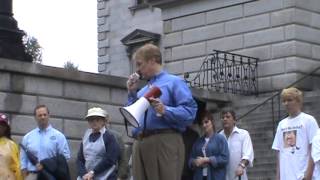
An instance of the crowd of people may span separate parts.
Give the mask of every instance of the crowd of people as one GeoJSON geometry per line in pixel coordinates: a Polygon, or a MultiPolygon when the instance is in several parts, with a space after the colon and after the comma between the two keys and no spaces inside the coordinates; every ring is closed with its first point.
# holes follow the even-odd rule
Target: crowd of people
{"type": "MultiPolygon", "coordinates": [[[[236,115],[234,109],[225,109],[220,113],[222,130],[217,132],[216,125],[217,121],[209,111],[198,106],[184,80],[163,70],[160,49],[156,46],[149,43],[136,50],[133,57],[140,79],[146,80],[147,84],[140,89],[136,75],[130,75],[127,82],[128,96],[127,106],[131,105],[146,94],[152,87],[158,87],[161,91],[161,97],[148,97],[150,105],[141,117],[137,119],[139,126],[132,128],[133,141],[131,160],[132,164],[131,177],[129,173],[128,156],[125,150],[123,141],[119,132],[109,128],[111,116],[101,107],[90,108],[84,118],[88,123],[89,128],[85,131],[79,148],[76,160],[77,170],[77,180],[123,180],[127,179],[140,180],[248,180],[247,168],[253,167],[254,153],[253,146],[249,132],[238,127],[236,115]]],[[[53,127],[49,122],[50,114],[47,105],[37,105],[34,110],[34,116],[38,126],[26,134],[18,146],[11,138],[10,121],[5,114],[0,113],[0,179],[11,180],[71,180],[68,164],[71,155],[67,140],[63,133],[53,127]]],[[[301,91],[293,87],[282,90],[281,98],[288,115],[285,119],[281,120],[278,126],[272,147],[277,153],[277,180],[320,180],[320,133],[316,118],[306,113],[302,112],[303,96],[301,91]]]]}

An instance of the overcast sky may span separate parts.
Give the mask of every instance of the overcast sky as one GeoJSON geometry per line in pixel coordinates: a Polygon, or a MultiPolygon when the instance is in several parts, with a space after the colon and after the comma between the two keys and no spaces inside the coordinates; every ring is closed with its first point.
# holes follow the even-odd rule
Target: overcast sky
{"type": "Polygon", "coordinates": [[[63,67],[65,62],[70,61],[79,66],[79,70],[90,72],[97,72],[97,0],[17,0],[13,0],[13,11],[15,19],[18,21],[18,27],[26,32],[30,35],[38,39],[39,44],[43,47],[43,64],[46,65],[59,67],[63,67]]]}

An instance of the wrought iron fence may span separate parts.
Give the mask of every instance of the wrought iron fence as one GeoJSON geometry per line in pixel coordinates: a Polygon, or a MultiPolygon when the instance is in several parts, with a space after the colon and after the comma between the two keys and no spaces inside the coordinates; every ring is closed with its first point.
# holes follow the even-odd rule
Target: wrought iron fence
{"type": "Polygon", "coordinates": [[[257,81],[258,73],[257,69],[258,63],[258,58],[251,57],[217,50],[213,50],[213,53],[207,56],[201,66],[199,71],[191,73],[185,73],[185,80],[189,83],[191,87],[201,88],[209,90],[213,90],[219,92],[247,95],[258,94],[258,79],[257,81]]]}

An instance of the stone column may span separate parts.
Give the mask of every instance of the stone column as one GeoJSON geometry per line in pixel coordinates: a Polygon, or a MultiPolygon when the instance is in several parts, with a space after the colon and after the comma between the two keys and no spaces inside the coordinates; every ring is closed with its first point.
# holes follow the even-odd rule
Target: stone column
{"type": "Polygon", "coordinates": [[[19,29],[18,30],[17,21],[13,18],[12,7],[12,0],[0,0],[0,5],[1,3],[0,10],[0,57],[17,60],[24,61],[32,62],[32,58],[25,53],[25,50],[22,42],[22,38],[24,34],[24,32],[19,29]]]}

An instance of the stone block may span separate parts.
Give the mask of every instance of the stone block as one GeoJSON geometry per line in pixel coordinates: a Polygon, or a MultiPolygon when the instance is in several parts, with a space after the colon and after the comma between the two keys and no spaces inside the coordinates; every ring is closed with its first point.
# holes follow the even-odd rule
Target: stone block
{"type": "Polygon", "coordinates": [[[243,9],[242,5],[236,5],[238,6],[233,6],[220,9],[210,11],[206,13],[206,18],[207,24],[210,24],[225,21],[234,19],[239,18],[243,16],[243,9]]]}
{"type": "Polygon", "coordinates": [[[233,53],[234,53],[251,57],[255,58],[259,58],[259,61],[265,60],[269,60],[271,57],[271,46],[269,45],[265,45],[267,46],[260,46],[251,48],[241,49],[243,50],[233,51],[233,53]]]}
{"type": "Polygon", "coordinates": [[[320,37],[320,30],[304,26],[298,25],[287,25],[285,29],[285,34],[286,34],[285,38],[288,40],[292,39],[304,41],[314,43],[320,44],[320,38],[316,38],[319,37],[320,37]]]}
{"type": "Polygon", "coordinates": [[[173,19],[172,22],[172,31],[175,31],[187,29],[200,26],[205,25],[205,13],[202,13],[198,14],[187,16],[181,18],[173,19]]]}
{"type": "Polygon", "coordinates": [[[97,19],[97,22],[98,26],[106,24],[106,18],[105,17],[101,17],[97,19]]]}
{"type": "Polygon", "coordinates": [[[290,9],[286,9],[278,11],[272,12],[271,15],[271,26],[277,26],[286,24],[293,23],[294,15],[295,11],[296,10],[292,8],[290,9]]]}
{"type": "Polygon", "coordinates": [[[182,44],[182,32],[174,32],[176,33],[172,33],[164,35],[163,42],[163,46],[164,48],[169,47],[180,45],[182,44]]]}
{"type": "Polygon", "coordinates": [[[266,76],[270,76],[285,73],[286,71],[285,66],[286,62],[285,59],[275,59],[271,60],[262,62],[259,62],[258,67],[258,72],[259,76],[265,77],[266,76]]]}
{"type": "Polygon", "coordinates": [[[318,45],[312,45],[312,58],[320,60],[320,46],[318,45]]]}
{"type": "MultiPolygon", "coordinates": [[[[107,63],[99,63],[98,66],[98,71],[99,73],[106,72],[107,69],[106,64],[107,63]]],[[[107,74],[109,73],[105,73],[103,74],[107,74]]]]}
{"type": "Polygon", "coordinates": [[[106,2],[105,1],[101,1],[97,3],[97,9],[100,10],[104,9],[106,6],[106,2]]]}
{"type": "MultiPolygon", "coordinates": [[[[64,127],[67,131],[66,130],[64,134],[69,138],[74,138],[81,139],[83,136],[86,130],[89,128],[88,123],[86,120],[80,121],[65,119],[64,122],[64,127]]],[[[84,120],[84,117],[83,118],[84,120]]]]}
{"type": "Polygon", "coordinates": [[[121,134],[122,139],[125,143],[132,142],[132,139],[127,136],[127,133],[125,127],[122,125],[115,124],[111,124],[110,129],[114,130],[119,133],[121,134]]]}
{"type": "Polygon", "coordinates": [[[108,63],[110,62],[110,59],[108,54],[104,55],[106,56],[102,56],[98,57],[98,62],[99,64],[108,63]]]}
{"type": "Polygon", "coordinates": [[[311,24],[312,14],[313,13],[304,10],[293,8],[289,8],[291,9],[286,9],[279,11],[278,11],[271,13],[271,25],[274,26],[284,25],[289,24],[293,24],[293,23],[309,25],[311,24]]]}
{"type": "Polygon", "coordinates": [[[163,60],[164,62],[168,62],[172,60],[172,48],[165,48],[164,51],[163,56],[163,60]]]}
{"type": "Polygon", "coordinates": [[[62,96],[63,81],[46,78],[31,76],[24,76],[15,74],[11,76],[12,80],[12,90],[18,92],[23,92],[31,94],[39,94],[55,96],[62,96]]]}
{"type": "Polygon", "coordinates": [[[84,117],[87,111],[87,103],[85,102],[77,101],[73,100],[61,99],[45,97],[39,97],[39,101],[38,99],[39,104],[44,104],[49,108],[50,112],[51,115],[61,117],[72,118],[76,118],[80,119],[84,117]]]}
{"type": "Polygon", "coordinates": [[[67,98],[71,98],[79,100],[84,100],[97,101],[104,102],[109,100],[110,98],[109,92],[110,90],[108,87],[93,85],[76,83],[72,82],[65,82],[64,91],[64,96],[67,98]]]}
{"type": "Polygon", "coordinates": [[[166,20],[168,21],[163,21],[163,27],[164,25],[163,29],[165,30],[163,30],[165,34],[172,32],[172,21],[170,20],[166,20]]]}
{"type": "Polygon", "coordinates": [[[98,51],[98,56],[106,56],[107,49],[105,48],[99,48],[98,51]]]}
{"type": "Polygon", "coordinates": [[[126,104],[127,102],[127,94],[128,94],[126,89],[113,88],[112,87],[110,91],[111,95],[110,94],[111,98],[111,103],[113,103],[121,106],[122,105],[126,104]]]}
{"type": "Polygon", "coordinates": [[[109,47],[109,39],[104,39],[106,40],[98,41],[98,48],[105,48],[109,47]]]}
{"type": "Polygon", "coordinates": [[[201,27],[196,28],[184,31],[183,32],[183,43],[186,44],[199,41],[202,41],[215,38],[224,36],[224,24],[220,23],[222,24],[218,24],[201,27]]]}
{"type": "Polygon", "coordinates": [[[295,6],[301,8],[301,9],[305,9],[316,12],[320,12],[320,1],[318,0],[314,0],[302,1],[296,0],[295,2],[295,6]]]}
{"type": "Polygon", "coordinates": [[[104,17],[109,15],[110,14],[110,10],[109,7],[106,7],[106,8],[98,10],[97,15],[97,17],[104,17]]]}
{"type": "Polygon", "coordinates": [[[1,72],[0,73],[0,90],[3,90],[8,91],[10,88],[10,75],[9,73],[1,72]]]}
{"type": "Polygon", "coordinates": [[[173,60],[189,58],[205,55],[206,53],[205,42],[201,42],[201,43],[190,44],[188,45],[176,47],[172,48],[172,58],[173,60]]]}
{"type": "Polygon", "coordinates": [[[37,103],[37,99],[36,96],[32,96],[19,94],[7,93],[0,92],[0,111],[5,111],[21,113],[28,113],[33,114],[34,108],[35,107],[37,103]]]}
{"type": "MultiPolygon", "coordinates": [[[[82,140],[73,140],[69,139],[67,140],[68,142],[71,154],[71,159],[72,159],[76,160],[78,151],[80,147],[81,141],[82,140]]],[[[71,173],[71,168],[70,171],[71,173]]]]}
{"type": "Polygon", "coordinates": [[[273,90],[272,85],[271,77],[259,77],[258,80],[258,86],[259,90],[258,91],[259,93],[268,92],[273,90]]]}
{"type": "Polygon", "coordinates": [[[312,56],[312,52],[311,45],[307,43],[295,41],[288,41],[290,42],[286,42],[275,44],[272,45],[272,58],[277,58],[291,56],[295,56],[310,57],[312,56]]]}
{"type": "Polygon", "coordinates": [[[320,19],[319,21],[320,17],[320,14],[314,13],[312,13],[311,22],[311,26],[313,27],[320,28],[320,19]]]}
{"type": "Polygon", "coordinates": [[[175,74],[182,74],[184,71],[183,61],[177,61],[175,62],[170,62],[165,64],[165,69],[169,72],[175,74]]]}
{"type": "Polygon", "coordinates": [[[260,14],[273,11],[280,9],[282,9],[282,1],[276,0],[260,0],[258,1],[254,1],[250,3],[245,3],[244,6],[244,15],[247,16],[251,15],[260,14]]]}
{"type": "Polygon", "coordinates": [[[306,74],[312,71],[319,66],[319,62],[305,58],[297,57],[290,57],[286,58],[286,72],[302,72],[306,74]]]}
{"type": "Polygon", "coordinates": [[[266,28],[270,26],[270,19],[269,14],[261,14],[263,15],[259,15],[246,18],[239,19],[227,22],[226,21],[225,28],[226,34],[228,35],[246,32],[262,29],[266,28]]]}
{"type": "Polygon", "coordinates": [[[234,36],[230,36],[222,38],[211,40],[207,41],[206,51],[208,54],[212,53],[212,50],[217,50],[228,51],[242,48],[243,46],[243,35],[238,35],[234,36]]]}
{"type": "Polygon", "coordinates": [[[244,35],[244,46],[247,47],[261,45],[278,42],[284,40],[284,29],[281,27],[277,27],[279,28],[275,28],[249,33],[244,35]]]}
{"type": "Polygon", "coordinates": [[[107,32],[99,32],[98,35],[98,41],[101,41],[106,39],[107,37],[107,32]]]}
{"type": "Polygon", "coordinates": [[[100,25],[98,27],[98,33],[103,32],[108,32],[110,29],[110,24],[108,23],[104,23],[106,24],[100,25]]]}
{"type": "Polygon", "coordinates": [[[25,135],[27,133],[33,129],[37,127],[37,123],[33,115],[12,115],[11,118],[11,129],[12,133],[17,133],[25,135]]]}
{"type": "MultiPolygon", "coordinates": [[[[37,122],[34,116],[32,115],[12,115],[11,118],[11,125],[12,133],[25,134],[38,127],[37,122]]],[[[63,133],[62,119],[55,118],[51,118],[50,117],[49,122],[52,126],[58,130],[63,133]]]]}
{"type": "MultiPolygon", "coordinates": [[[[290,85],[295,82],[302,77],[302,74],[298,73],[285,73],[287,74],[282,74],[275,76],[272,77],[272,85],[273,89],[278,90],[282,89],[290,85]]],[[[304,81],[300,83],[295,85],[294,86],[298,88],[305,89],[310,89],[312,86],[312,81],[304,81]]]]}
{"type": "Polygon", "coordinates": [[[196,72],[200,70],[201,66],[205,60],[206,57],[199,57],[197,58],[187,59],[183,61],[184,65],[183,64],[184,70],[184,72],[196,72]]]}
{"type": "Polygon", "coordinates": [[[294,20],[295,23],[302,24],[310,26],[311,25],[312,17],[312,12],[307,11],[305,10],[299,9],[295,9],[295,13],[294,20]]]}

